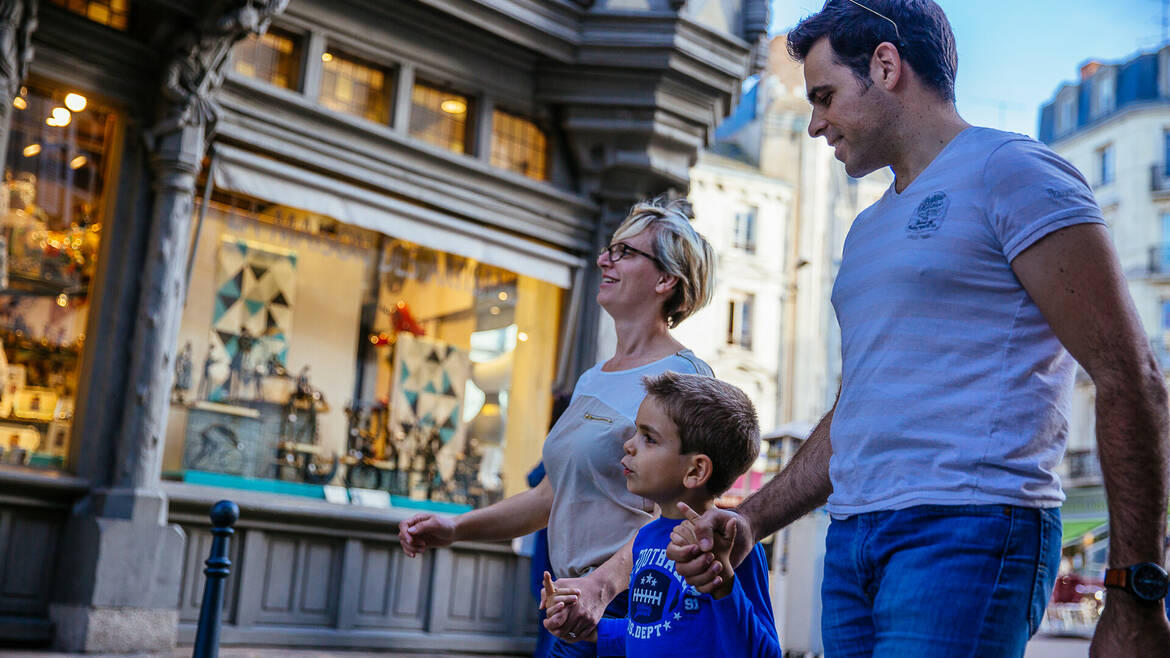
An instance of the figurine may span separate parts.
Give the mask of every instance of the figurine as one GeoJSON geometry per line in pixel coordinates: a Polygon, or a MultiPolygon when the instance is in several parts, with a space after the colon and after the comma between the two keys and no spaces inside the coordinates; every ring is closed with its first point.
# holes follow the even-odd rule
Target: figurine
{"type": "Polygon", "coordinates": [[[213,387],[211,379],[211,368],[220,361],[214,358],[214,351],[210,345],[204,362],[202,379],[197,392],[197,399],[210,400],[213,387]]]}
{"type": "Polygon", "coordinates": [[[185,404],[187,393],[191,387],[192,383],[192,345],[190,341],[187,341],[183,348],[177,356],[175,366],[175,379],[172,390],[172,402],[180,404],[185,404]]]}

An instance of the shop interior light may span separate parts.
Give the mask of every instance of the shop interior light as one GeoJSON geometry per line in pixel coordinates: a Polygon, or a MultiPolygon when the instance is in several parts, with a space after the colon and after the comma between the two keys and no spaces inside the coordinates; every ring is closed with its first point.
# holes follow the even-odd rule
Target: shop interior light
{"type": "Polygon", "coordinates": [[[496,306],[492,306],[489,310],[489,313],[494,316],[499,315],[501,311],[500,307],[496,306]]]}
{"type": "Polygon", "coordinates": [[[508,298],[508,293],[505,291],[500,291],[498,294],[498,299],[501,301],[506,301],[508,298]]]}
{"type": "Polygon", "coordinates": [[[42,149],[41,145],[34,143],[25,147],[22,152],[25,157],[31,157],[36,155],[40,153],[42,149]]]}
{"type": "Polygon", "coordinates": [[[16,96],[13,101],[13,106],[19,110],[23,110],[27,109],[27,101],[23,98],[19,96],[16,96]]]}
{"type": "Polygon", "coordinates": [[[321,56],[321,61],[327,63],[333,61],[333,55],[328,52],[324,52],[321,56]]]}
{"type": "Polygon", "coordinates": [[[46,119],[46,124],[51,126],[62,127],[69,125],[71,118],[71,114],[68,109],[61,107],[56,107],[51,111],[51,116],[46,119]]]}
{"type": "Polygon", "coordinates": [[[455,98],[448,98],[442,102],[440,106],[441,110],[449,114],[456,115],[461,115],[467,112],[467,105],[465,101],[455,98]]]}
{"type": "Polygon", "coordinates": [[[525,331],[520,331],[517,335],[517,340],[520,342],[526,342],[529,340],[529,336],[525,331]]]}
{"type": "Polygon", "coordinates": [[[75,170],[80,168],[84,166],[87,162],[87,157],[84,155],[78,155],[71,160],[69,164],[70,168],[75,170]]]}
{"type": "Polygon", "coordinates": [[[68,93],[65,98],[64,101],[66,108],[73,112],[82,112],[87,106],[87,98],[77,93],[68,93]]]}
{"type": "Polygon", "coordinates": [[[63,308],[68,306],[68,296],[64,293],[62,293],[57,296],[56,302],[58,306],[63,308]]]}

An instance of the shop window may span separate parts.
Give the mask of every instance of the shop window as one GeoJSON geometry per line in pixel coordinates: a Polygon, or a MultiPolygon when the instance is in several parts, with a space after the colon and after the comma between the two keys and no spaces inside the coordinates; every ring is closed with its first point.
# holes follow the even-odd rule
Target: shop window
{"type": "Polygon", "coordinates": [[[358,228],[318,214],[217,194],[208,208],[196,246],[191,287],[181,324],[175,386],[164,452],[164,478],[320,498],[341,503],[460,510],[486,505],[524,489],[524,478],[548,428],[561,292],[556,286],[467,258],[358,228]]]}
{"type": "Polygon", "coordinates": [[[733,234],[733,247],[751,253],[755,253],[757,207],[748,207],[737,212],[734,219],[733,234]]]}
{"type": "Polygon", "coordinates": [[[130,7],[130,0],[49,0],[51,4],[61,7],[95,22],[104,25],[123,31],[127,30],[130,7]]]}
{"type": "Polygon", "coordinates": [[[754,295],[743,293],[734,293],[729,303],[728,327],[727,332],[727,344],[734,345],[750,350],[752,346],[752,323],[753,317],[754,295]]]}
{"type": "Polygon", "coordinates": [[[233,57],[233,70],[240,74],[288,89],[299,89],[300,43],[296,36],[279,30],[269,29],[264,35],[251,34],[235,46],[233,57]]]}
{"type": "Polygon", "coordinates": [[[390,121],[389,98],[392,84],[390,71],[335,52],[324,52],[322,56],[322,74],[319,100],[321,104],[332,110],[357,116],[386,125],[390,121]]]}
{"type": "Polygon", "coordinates": [[[516,115],[497,110],[493,111],[491,165],[513,171],[537,180],[547,180],[547,136],[534,122],[516,115]]]}
{"type": "Polygon", "coordinates": [[[52,468],[63,467],[68,454],[73,412],[79,389],[78,371],[84,346],[90,287],[94,275],[114,158],[115,115],[75,91],[27,85],[15,100],[5,164],[4,189],[0,205],[0,349],[0,463],[52,468]]]}
{"type": "Polygon", "coordinates": [[[416,83],[412,92],[412,106],[410,120],[410,135],[434,145],[456,152],[465,153],[470,152],[469,139],[471,100],[466,96],[423,83],[416,83]]]}

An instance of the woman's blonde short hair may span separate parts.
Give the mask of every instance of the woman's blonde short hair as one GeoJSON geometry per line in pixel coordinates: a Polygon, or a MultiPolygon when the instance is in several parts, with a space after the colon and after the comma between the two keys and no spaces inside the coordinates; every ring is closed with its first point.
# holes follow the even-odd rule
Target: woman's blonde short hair
{"type": "Polygon", "coordinates": [[[709,242],[692,227],[693,211],[690,203],[683,199],[669,200],[661,196],[635,204],[625,219],[615,232],[611,241],[617,242],[649,230],[654,230],[653,252],[662,270],[678,279],[674,292],[663,306],[663,317],[672,329],[709,302],[714,288],[715,253],[709,242]]]}

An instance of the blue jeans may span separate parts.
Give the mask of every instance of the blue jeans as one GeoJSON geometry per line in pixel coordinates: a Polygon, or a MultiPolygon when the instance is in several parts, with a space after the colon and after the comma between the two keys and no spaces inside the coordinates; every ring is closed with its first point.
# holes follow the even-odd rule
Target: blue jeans
{"type": "Polygon", "coordinates": [[[1001,505],[944,506],[926,505],[899,510],[864,513],[831,522],[827,537],[822,599],[823,603],[822,632],[826,658],[888,656],[903,658],[966,656],[1006,657],[1023,655],[1027,641],[1038,627],[1053,589],[1060,559],[1061,527],[1059,508],[1043,510],[1001,505]]]}
{"type": "MultiPolygon", "coordinates": [[[[558,638],[554,638],[554,642],[548,652],[548,658],[597,658],[597,644],[590,642],[579,642],[571,643],[563,641],[558,638]]],[[[610,618],[624,618],[628,612],[628,592],[622,592],[607,607],[603,616],[610,618]]]]}

